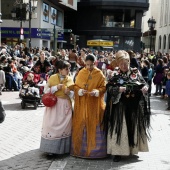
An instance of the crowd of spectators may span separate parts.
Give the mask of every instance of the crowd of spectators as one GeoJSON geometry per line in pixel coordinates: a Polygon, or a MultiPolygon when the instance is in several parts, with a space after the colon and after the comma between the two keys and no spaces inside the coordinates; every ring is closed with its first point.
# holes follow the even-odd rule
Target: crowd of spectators
{"type": "MultiPolygon", "coordinates": [[[[96,60],[95,63],[96,67],[102,70],[102,71],[107,78],[111,75],[111,71],[116,67],[115,56],[115,51],[104,51],[92,50],[88,48],[82,48],[77,50],[75,49],[60,49],[56,52],[44,47],[43,49],[38,48],[21,48],[18,44],[13,47],[15,48],[10,48],[6,45],[2,45],[0,51],[0,94],[2,94],[2,90],[19,91],[21,85],[21,81],[26,71],[31,71],[37,74],[45,73],[50,75],[56,72],[55,62],[59,60],[65,60],[69,62],[71,67],[71,73],[73,76],[73,72],[77,72],[76,74],[77,76],[78,71],[85,66],[85,59],[87,55],[92,54],[94,55],[96,60]]],[[[161,99],[166,97],[166,88],[165,88],[170,65],[170,57],[169,53],[163,54],[160,52],[155,53],[153,50],[149,53],[136,53],[133,51],[128,51],[130,58],[130,66],[138,68],[141,72],[142,75],[149,86],[149,92],[151,96],[152,79],[156,89],[154,95],[161,95],[161,99]]]]}

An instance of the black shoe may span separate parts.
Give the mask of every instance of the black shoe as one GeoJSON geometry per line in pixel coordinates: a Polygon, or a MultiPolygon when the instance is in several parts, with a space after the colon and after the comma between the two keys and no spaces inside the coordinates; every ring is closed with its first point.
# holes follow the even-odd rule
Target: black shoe
{"type": "Polygon", "coordinates": [[[121,160],[121,156],[115,155],[115,157],[113,159],[114,162],[119,162],[121,160]]]}

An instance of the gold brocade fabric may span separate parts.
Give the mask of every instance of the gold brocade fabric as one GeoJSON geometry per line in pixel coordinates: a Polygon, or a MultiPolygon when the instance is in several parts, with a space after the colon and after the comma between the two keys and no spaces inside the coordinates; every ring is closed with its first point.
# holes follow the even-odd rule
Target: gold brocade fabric
{"type": "Polygon", "coordinates": [[[74,84],[74,83],[71,77],[67,76],[61,81],[59,75],[57,74],[52,75],[49,79],[48,82],[48,83],[50,87],[60,84],[63,84],[63,88],[62,89],[57,91],[56,93],[55,91],[55,96],[63,98],[68,98],[68,97],[64,92],[66,88],[72,89],[72,88],[74,84]]]}
{"type": "Polygon", "coordinates": [[[99,69],[95,68],[94,68],[92,72],[85,68],[83,68],[79,73],[76,79],[74,90],[75,90],[75,101],[73,119],[73,130],[72,134],[73,144],[73,154],[75,155],[79,155],[82,143],[83,131],[85,127],[87,131],[87,152],[86,150],[87,157],[90,153],[90,151],[96,147],[96,129],[97,125],[100,125],[102,121],[105,107],[104,100],[104,95],[106,88],[105,78],[103,74],[99,69]],[[95,89],[100,91],[99,92],[99,97],[91,96],[88,93],[83,96],[79,96],[78,93],[79,89],[85,89],[89,92],[90,92],[95,89]]]}

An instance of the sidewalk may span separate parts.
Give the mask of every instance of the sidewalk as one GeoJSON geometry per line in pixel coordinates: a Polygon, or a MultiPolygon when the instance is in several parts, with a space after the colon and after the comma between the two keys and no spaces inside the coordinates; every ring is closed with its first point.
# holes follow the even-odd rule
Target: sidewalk
{"type": "Polygon", "coordinates": [[[125,157],[118,163],[113,162],[111,158],[90,160],[91,159],[83,159],[72,157],[68,155],[65,155],[53,157],[48,157],[44,154],[39,151],[40,140],[41,134],[41,129],[44,107],[39,107],[35,111],[33,107],[29,107],[23,110],[20,105],[21,101],[18,95],[18,92],[4,92],[0,98],[6,110],[7,115],[4,123],[0,124],[0,170],[54,170],[63,170],[108,170],[128,169],[139,170],[170,170],[170,111],[165,111],[166,107],[165,100],[162,100],[158,97],[152,95],[151,100],[152,115],[151,122],[152,126],[151,133],[152,138],[149,143],[149,147],[150,151],[147,153],[141,153],[137,156],[125,157]]]}

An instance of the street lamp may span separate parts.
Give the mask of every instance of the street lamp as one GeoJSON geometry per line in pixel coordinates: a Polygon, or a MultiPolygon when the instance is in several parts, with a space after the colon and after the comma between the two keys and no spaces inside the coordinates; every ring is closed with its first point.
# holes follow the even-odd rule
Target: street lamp
{"type": "Polygon", "coordinates": [[[152,31],[154,30],[156,22],[154,18],[153,20],[153,16],[151,19],[150,17],[148,21],[148,25],[150,32],[150,52],[152,49],[152,31]]]}
{"type": "Polygon", "coordinates": [[[32,14],[35,10],[37,8],[37,4],[38,0],[16,0],[16,3],[15,1],[14,6],[19,5],[20,5],[20,8],[16,8],[11,11],[12,18],[15,20],[16,18],[16,20],[20,20],[20,37],[21,43],[24,38],[22,25],[22,21],[25,20],[29,20],[29,49],[31,46],[31,24],[32,14]],[[23,13],[23,11],[22,5],[26,5],[26,9],[23,9],[25,10],[23,13]],[[26,17],[26,13],[28,13],[28,18],[26,17]]]}

